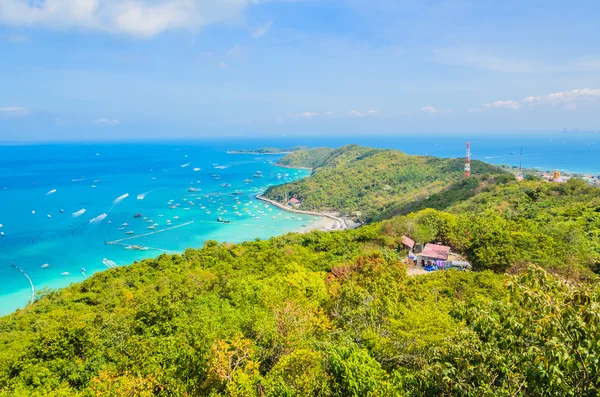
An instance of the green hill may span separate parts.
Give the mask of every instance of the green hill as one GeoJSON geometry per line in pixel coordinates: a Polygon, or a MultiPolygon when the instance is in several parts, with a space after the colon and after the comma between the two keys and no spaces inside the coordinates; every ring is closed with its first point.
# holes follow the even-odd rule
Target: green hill
{"type": "Polygon", "coordinates": [[[463,177],[464,171],[464,159],[445,159],[408,155],[396,150],[384,150],[350,145],[334,150],[324,149],[295,152],[281,159],[280,164],[288,166],[306,166],[314,169],[313,174],[308,178],[291,183],[272,187],[265,192],[265,197],[286,203],[292,196],[302,200],[302,209],[338,211],[347,215],[357,211],[362,211],[365,220],[370,221],[388,218],[395,215],[408,213],[413,210],[429,207],[443,209],[455,202],[466,199],[489,185],[508,182],[514,178],[509,174],[491,165],[478,161],[472,161],[472,178],[465,181],[463,177]]]}
{"type": "Polygon", "coordinates": [[[305,168],[309,168],[313,169],[322,165],[334,149],[326,148],[314,148],[312,149],[296,151],[285,156],[279,160],[278,165],[290,167],[305,168]]]}
{"type": "MultiPolygon", "coordinates": [[[[597,285],[565,282],[534,266],[517,276],[502,276],[487,272],[439,272],[425,276],[407,277],[397,231],[402,217],[388,222],[337,233],[314,232],[234,245],[207,242],[201,250],[188,250],[182,255],[166,255],[129,266],[107,270],[61,291],[47,292],[33,305],[0,319],[0,396],[332,396],[451,396],[513,395],[526,396],[596,395],[599,387],[600,321],[596,307],[600,294],[597,285]]],[[[428,225],[426,212],[420,215],[423,228],[428,225]]]]}
{"type": "Polygon", "coordinates": [[[311,161],[316,167],[312,176],[299,184],[330,203],[327,193],[341,202],[364,205],[363,191],[369,198],[381,196],[382,217],[403,214],[353,230],[288,235],[233,245],[207,241],[202,249],[190,249],[181,255],[164,255],[125,267],[110,269],[61,290],[40,292],[34,304],[0,319],[0,397],[59,396],[247,396],[251,397],[304,396],[333,397],[386,396],[598,396],[600,389],[600,285],[596,273],[600,273],[600,190],[575,179],[559,184],[536,181],[518,182],[484,163],[473,162],[474,177],[462,179],[462,160],[416,157],[393,151],[352,146],[291,157],[295,166],[311,161]],[[473,263],[476,272],[442,271],[412,277],[407,274],[402,235],[420,242],[442,242],[473,263]],[[401,199],[379,193],[382,182],[396,192],[405,192],[401,199]],[[345,190],[344,179],[350,179],[360,188],[345,190]]]}

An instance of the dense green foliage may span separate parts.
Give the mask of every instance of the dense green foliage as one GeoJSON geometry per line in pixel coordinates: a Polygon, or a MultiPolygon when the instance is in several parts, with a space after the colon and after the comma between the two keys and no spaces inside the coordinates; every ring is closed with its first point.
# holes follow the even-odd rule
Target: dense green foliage
{"type": "Polygon", "coordinates": [[[316,155],[314,150],[296,152],[281,159],[281,164],[314,168],[314,173],[308,178],[291,183],[272,187],[266,191],[265,196],[284,203],[294,196],[302,201],[302,208],[310,210],[335,210],[347,215],[357,211],[362,212],[366,221],[385,219],[394,215],[405,214],[413,210],[428,207],[443,209],[455,202],[472,196],[481,188],[490,184],[504,183],[514,179],[511,175],[495,167],[479,161],[472,161],[472,173],[474,177],[465,183],[462,178],[464,171],[464,159],[446,159],[408,155],[396,150],[382,150],[350,145],[334,150],[324,149],[316,155]],[[439,198],[431,200],[434,195],[439,198]]]}
{"type": "Polygon", "coordinates": [[[471,198],[448,207],[447,213],[428,209],[393,219],[386,223],[389,233],[396,235],[406,234],[418,241],[440,241],[451,246],[455,252],[463,253],[478,269],[487,269],[502,272],[531,263],[535,263],[571,279],[586,278],[593,272],[600,272],[600,189],[589,186],[581,180],[573,179],[563,184],[532,181],[493,186],[471,198]]]}
{"type": "Polygon", "coordinates": [[[201,250],[188,249],[183,255],[164,255],[126,267],[110,269],[60,291],[43,291],[34,304],[0,319],[0,396],[319,396],[323,397],[368,396],[598,396],[600,385],[600,290],[595,273],[600,269],[600,190],[575,179],[561,185],[532,180],[518,183],[483,163],[474,163],[475,177],[462,179],[462,160],[446,160],[409,156],[399,152],[351,146],[310,156],[317,166],[313,175],[302,182],[303,199],[359,206],[376,197],[383,217],[406,213],[353,230],[288,235],[234,245],[208,241],[201,250]],[[478,272],[443,271],[411,277],[406,272],[401,236],[405,234],[420,242],[443,242],[471,260],[478,272]],[[342,181],[349,177],[359,188],[348,191],[342,181]],[[332,184],[331,199],[317,195],[332,184]],[[380,193],[383,182],[396,193],[380,193]],[[440,171],[456,178],[439,179],[440,171]],[[402,191],[407,198],[393,198],[402,191]]]}
{"type": "Polygon", "coordinates": [[[288,167],[307,168],[313,169],[322,166],[326,160],[332,153],[333,149],[321,147],[323,148],[316,148],[298,151],[289,154],[280,159],[278,163],[279,165],[288,167]]]}
{"type": "Polygon", "coordinates": [[[197,396],[520,396],[593,396],[598,391],[600,341],[599,290],[593,285],[567,283],[534,266],[517,276],[502,276],[487,272],[438,272],[427,276],[407,277],[393,221],[349,231],[333,233],[314,232],[234,245],[207,242],[203,248],[106,271],[63,290],[47,293],[32,306],[0,319],[0,396],[197,396]]]}

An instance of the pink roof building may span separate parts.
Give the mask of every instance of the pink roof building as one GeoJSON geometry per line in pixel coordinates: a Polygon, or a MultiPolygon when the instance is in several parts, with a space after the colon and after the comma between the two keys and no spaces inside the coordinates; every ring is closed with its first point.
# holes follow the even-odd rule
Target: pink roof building
{"type": "Polygon", "coordinates": [[[428,243],[425,247],[423,251],[419,256],[435,259],[443,260],[447,260],[450,252],[450,247],[446,246],[428,243]]]}
{"type": "Polygon", "coordinates": [[[411,239],[403,235],[401,238],[401,240],[402,244],[410,248],[411,249],[413,249],[415,244],[414,240],[411,239]]]}
{"type": "Polygon", "coordinates": [[[297,198],[293,198],[288,201],[289,206],[290,205],[294,205],[302,203],[297,198]]]}

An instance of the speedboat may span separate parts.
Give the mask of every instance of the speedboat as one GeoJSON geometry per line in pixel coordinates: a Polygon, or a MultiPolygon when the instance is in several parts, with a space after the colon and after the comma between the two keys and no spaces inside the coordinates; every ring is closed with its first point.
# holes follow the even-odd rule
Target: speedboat
{"type": "Polygon", "coordinates": [[[146,228],[149,230],[154,230],[155,228],[155,226],[150,226],[146,228]]]}
{"type": "Polygon", "coordinates": [[[250,179],[245,179],[244,182],[247,183],[251,183],[254,182],[250,179]]]}
{"type": "Polygon", "coordinates": [[[102,262],[104,265],[110,268],[117,267],[117,264],[114,262],[105,258],[104,258],[102,262]]]}
{"type": "Polygon", "coordinates": [[[68,272],[64,272],[62,273],[61,274],[61,275],[66,276],[70,276],[70,273],[68,272]]]}
{"type": "Polygon", "coordinates": [[[186,190],[189,192],[200,192],[201,190],[202,189],[196,188],[191,187],[186,190]]]}
{"type": "Polygon", "coordinates": [[[126,234],[131,235],[132,235],[136,232],[132,231],[127,231],[126,234]]]}
{"type": "Polygon", "coordinates": [[[199,168],[194,168],[195,173],[196,172],[201,171],[201,169],[199,168]]]}
{"type": "Polygon", "coordinates": [[[231,187],[231,184],[226,183],[224,183],[220,185],[222,186],[220,187],[231,187]]]}
{"type": "Polygon", "coordinates": [[[134,215],[134,218],[141,218],[142,216],[142,214],[140,213],[138,213],[134,215]]]}
{"type": "Polygon", "coordinates": [[[128,223],[124,223],[120,225],[123,227],[127,227],[128,225],[128,223]]]}
{"type": "Polygon", "coordinates": [[[47,264],[44,264],[40,267],[43,268],[48,268],[50,265],[46,263],[47,264]]]}

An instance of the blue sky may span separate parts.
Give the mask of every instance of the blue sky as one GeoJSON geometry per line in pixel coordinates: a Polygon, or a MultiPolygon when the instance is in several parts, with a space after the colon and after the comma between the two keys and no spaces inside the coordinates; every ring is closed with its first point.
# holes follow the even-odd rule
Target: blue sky
{"type": "Polygon", "coordinates": [[[560,131],[563,127],[590,130],[600,128],[600,48],[598,21],[600,1],[476,0],[39,0],[0,0],[0,141],[165,138],[232,135],[277,135],[463,133],[477,134],[560,131]]]}

